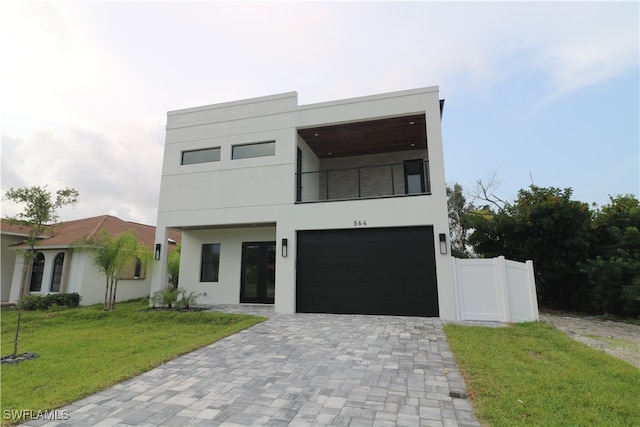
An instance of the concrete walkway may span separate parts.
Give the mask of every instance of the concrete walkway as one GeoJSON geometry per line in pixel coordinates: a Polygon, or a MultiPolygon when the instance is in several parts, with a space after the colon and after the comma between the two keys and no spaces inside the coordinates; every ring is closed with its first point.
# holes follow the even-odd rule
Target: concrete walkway
{"type": "Polygon", "coordinates": [[[272,307],[244,306],[215,306],[216,311],[243,312],[269,316],[269,320],[206,347],[173,360],[139,376],[57,410],[61,420],[32,420],[24,425],[33,426],[223,426],[479,426],[468,399],[450,397],[450,392],[464,392],[464,385],[442,330],[442,320],[429,318],[385,316],[314,314],[273,315],[272,307]]]}

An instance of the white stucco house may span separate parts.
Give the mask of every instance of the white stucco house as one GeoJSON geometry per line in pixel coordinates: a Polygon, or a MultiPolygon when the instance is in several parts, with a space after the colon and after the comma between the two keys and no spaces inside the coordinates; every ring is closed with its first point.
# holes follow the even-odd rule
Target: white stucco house
{"type": "Polygon", "coordinates": [[[437,86],[300,106],[295,92],[168,112],[155,245],[161,259],[152,278],[151,294],[165,286],[168,233],[182,231],[180,287],[201,293],[199,304],[231,304],[252,303],[275,304],[276,313],[315,312],[413,315],[457,319],[450,250],[441,123],[443,103],[437,86]]]}
{"type": "MultiPolygon", "coordinates": [[[[52,293],[78,293],[81,297],[80,305],[89,305],[104,302],[105,278],[94,265],[90,253],[77,249],[76,244],[80,238],[97,236],[102,230],[114,235],[131,230],[137,234],[139,243],[152,248],[154,244],[155,227],[123,220],[109,215],[93,217],[64,222],[50,226],[40,238],[35,248],[37,252],[33,267],[28,274],[28,282],[25,287],[25,294],[45,295],[52,293]]],[[[1,289],[3,302],[16,303],[19,299],[24,260],[19,251],[23,249],[21,244],[29,234],[27,229],[3,219],[1,223],[2,263],[1,289]]],[[[132,265],[122,271],[119,281],[117,296],[118,301],[149,296],[152,275],[138,265],[132,265]]],[[[179,233],[172,233],[168,242],[174,243],[180,239],[179,233]]]]}

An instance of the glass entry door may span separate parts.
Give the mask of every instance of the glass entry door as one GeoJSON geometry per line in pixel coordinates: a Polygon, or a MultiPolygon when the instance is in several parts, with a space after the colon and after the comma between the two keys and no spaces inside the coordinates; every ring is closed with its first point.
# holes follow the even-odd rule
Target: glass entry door
{"type": "Polygon", "coordinates": [[[244,242],[242,246],[242,262],[240,303],[258,303],[273,304],[275,295],[275,272],[276,250],[276,242],[244,242]]]}

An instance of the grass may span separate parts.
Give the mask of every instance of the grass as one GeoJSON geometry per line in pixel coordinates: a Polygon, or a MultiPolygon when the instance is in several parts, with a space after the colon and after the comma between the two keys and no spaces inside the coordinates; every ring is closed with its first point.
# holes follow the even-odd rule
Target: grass
{"type": "Polygon", "coordinates": [[[474,402],[475,412],[483,425],[500,426],[628,426],[637,425],[640,418],[640,370],[629,364],[573,340],[547,323],[541,322],[531,322],[512,325],[504,328],[468,327],[457,325],[446,325],[445,330],[450,346],[467,384],[467,392],[474,402]]]}
{"type": "MultiPolygon", "coordinates": [[[[104,312],[101,305],[74,309],[23,312],[19,353],[32,352],[39,354],[39,358],[1,367],[1,377],[2,397],[0,406],[3,426],[16,420],[5,421],[5,411],[31,410],[35,412],[54,409],[77,400],[148,370],[178,356],[214,342],[264,320],[256,316],[205,312],[142,311],[149,306],[147,300],[118,304],[114,312],[104,312]]],[[[15,310],[1,309],[1,332],[2,356],[12,352],[17,314],[15,310]]]]}

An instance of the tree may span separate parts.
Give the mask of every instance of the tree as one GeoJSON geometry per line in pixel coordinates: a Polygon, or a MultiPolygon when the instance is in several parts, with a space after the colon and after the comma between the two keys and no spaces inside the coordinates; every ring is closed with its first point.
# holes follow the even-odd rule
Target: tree
{"type": "Polygon", "coordinates": [[[117,288],[119,279],[124,268],[139,263],[141,269],[147,269],[154,260],[152,250],[138,243],[137,234],[133,231],[126,231],[114,236],[104,229],[99,235],[91,238],[81,240],[76,246],[89,250],[92,254],[94,264],[105,277],[105,287],[104,310],[109,311],[115,308],[117,288]]]}
{"type": "Polygon", "coordinates": [[[503,255],[508,258],[522,261],[530,259],[534,261],[538,294],[541,304],[557,308],[573,309],[578,308],[584,304],[581,296],[585,294],[586,283],[585,276],[578,267],[587,260],[590,238],[590,226],[592,213],[587,203],[571,200],[572,192],[571,188],[562,189],[551,187],[547,188],[531,185],[528,190],[520,190],[516,201],[512,204],[507,204],[497,212],[487,209],[493,215],[475,215],[471,226],[475,229],[469,240],[475,251],[482,256],[492,257],[503,255]]]}
{"type": "Polygon", "coordinates": [[[174,249],[168,254],[167,261],[167,271],[170,278],[170,286],[174,289],[178,289],[178,285],[180,264],[181,243],[178,243],[175,249],[174,249]]]}
{"type": "MultiPolygon", "coordinates": [[[[45,231],[49,230],[54,222],[58,219],[57,210],[67,205],[73,206],[77,204],[79,195],[78,190],[67,188],[55,192],[55,199],[47,187],[34,186],[29,188],[11,188],[5,194],[4,198],[12,201],[23,206],[23,211],[12,217],[7,219],[12,222],[27,227],[28,235],[24,243],[28,248],[21,252],[24,260],[19,295],[21,299],[25,293],[27,278],[32,268],[34,259],[36,255],[35,246],[45,231]]],[[[17,323],[12,356],[13,358],[17,357],[21,320],[22,306],[19,300],[17,308],[17,323]]]]}
{"type": "Polygon", "coordinates": [[[485,183],[483,180],[476,181],[475,190],[473,197],[473,202],[479,200],[486,204],[483,210],[501,212],[511,207],[510,203],[496,195],[496,191],[500,184],[497,177],[497,175],[494,171],[485,183]]]}
{"type": "Polygon", "coordinates": [[[589,259],[581,265],[581,271],[587,275],[590,288],[586,303],[590,311],[601,314],[606,313],[636,317],[640,316],[640,202],[632,195],[610,197],[610,204],[603,206],[595,212],[591,228],[591,234],[592,238],[589,253],[589,259]]]}
{"type": "Polygon", "coordinates": [[[451,247],[452,256],[459,258],[469,258],[471,255],[471,250],[468,244],[468,238],[470,231],[470,221],[468,216],[470,212],[474,211],[475,207],[471,204],[467,204],[463,191],[462,186],[456,183],[451,187],[447,186],[446,191],[447,196],[448,212],[451,247]]]}

